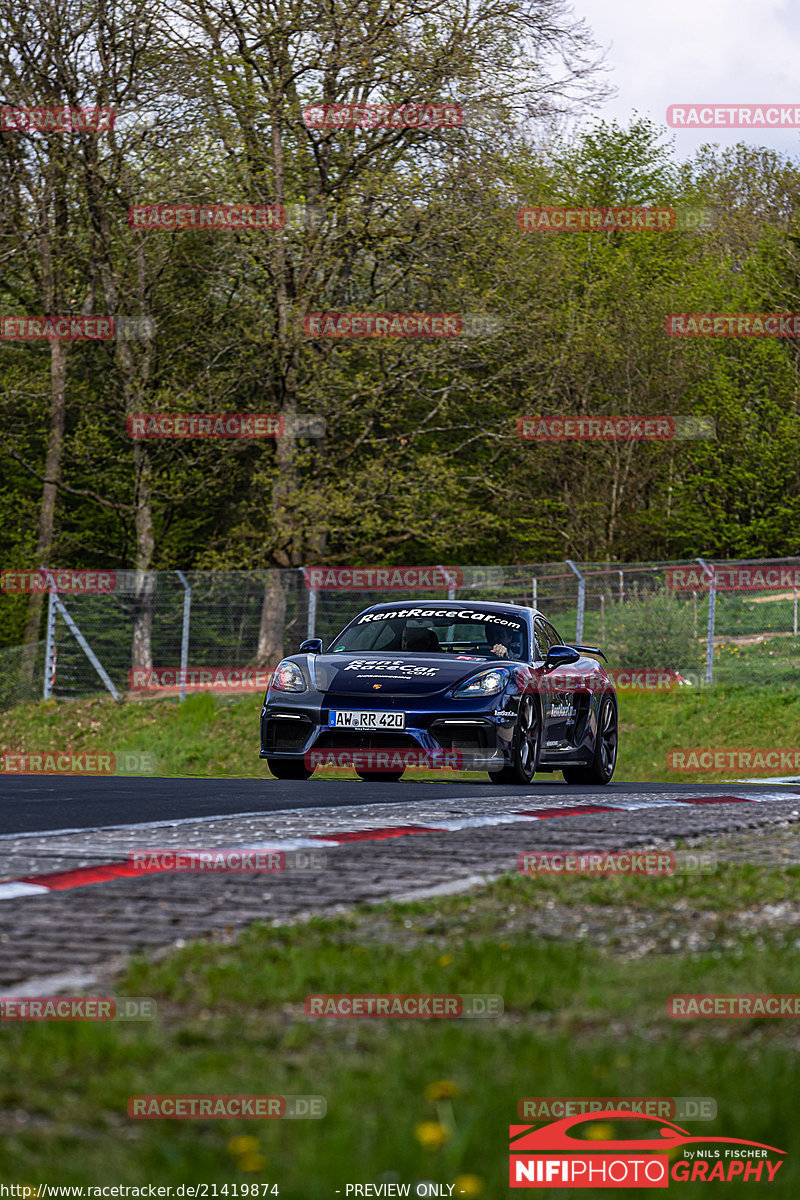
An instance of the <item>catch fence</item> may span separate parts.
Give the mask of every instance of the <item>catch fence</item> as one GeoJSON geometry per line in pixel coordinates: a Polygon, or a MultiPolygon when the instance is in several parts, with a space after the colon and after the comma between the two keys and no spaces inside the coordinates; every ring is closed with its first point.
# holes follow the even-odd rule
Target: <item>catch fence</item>
{"type": "Polygon", "coordinates": [[[665,563],[540,563],[506,566],[460,567],[453,566],[368,568],[326,567],[226,572],[177,571],[108,573],[113,584],[95,592],[61,590],[48,594],[47,641],[36,647],[34,683],[20,680],[21,647],[0,651],[5,667],[0,707],[43,696],[70,700],[106,690],[116,697],[159,694],[183,696],[195,691],[262,692],[270,669],[308,637],[320,637],[326,647],[355,614],[375,602],[418,600],[423,606],[442,601],[498,600],[539,607],[566,641],[603,647],[612,669],[677,671],[694,688],[721,682],[785,686],[800,680],[798,621],[799,558],[728,562],[699,559],[665,563]]]}

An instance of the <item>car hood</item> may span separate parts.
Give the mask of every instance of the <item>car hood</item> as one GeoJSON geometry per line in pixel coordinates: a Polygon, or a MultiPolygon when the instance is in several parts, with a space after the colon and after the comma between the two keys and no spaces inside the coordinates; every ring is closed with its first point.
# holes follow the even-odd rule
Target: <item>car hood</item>
{"type": "Polygon", "coordinates": [[[390,695],[420,696],[446,691],[481,670],[500,665],[497,660],[474,656],[459,656],[441,653],[395,654],[362,653],[321,655],[311,657],[310,669],[320,692],[340,696],[369,696],[375,699],[390,695]]]}

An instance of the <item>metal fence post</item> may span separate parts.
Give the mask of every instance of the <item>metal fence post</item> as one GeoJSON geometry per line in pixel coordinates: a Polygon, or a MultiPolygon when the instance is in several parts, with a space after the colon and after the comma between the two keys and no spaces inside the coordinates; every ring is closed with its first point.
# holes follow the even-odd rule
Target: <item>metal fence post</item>
{"type": "Polygon", "coordinates": [[[798,631],[798,590],[796,586],[793,590],[793,635],[797,637],[798,631]]]}
{"type": "Polygon", "coordinates": [[[532,607],[537,610],[538,596],[538,580],[535,576],[532,580],[532,607]]]}
{"type": "Polygon", "coordinates": [[[55,636],[56,613],[55,592],[50,591],[48,599],[48,610],[44,668],[43,699],[47,700],[53,697],[56,655],[55,636]]]}
{"type": "Polygon", "coordinates": [[[703,558],[698,557],[696,561],[702,566],[709,578],[709,603],[707,633],[706,666],[705,683],[710,686],[713,682],[715,614],[716,604],[716,587],[715,568],[709,566],[703,558]]]}
{"type": "Polygon", "coordinates": [[[310,589],[308,597],[307,631],[306,634],[307,640],[315,637],[316,616],[317,606],[317,589],[310,589]]]}
{"type": "Polygon", "coordinates": [[[175,571],[184,589],[183,615],[181,649],[180,688],[180,703],[186,700],[186,684],[188,665],[188,653],[190,630],[191,588],[182,570],[175,571]]]}
{"type": "Polygon", "coordinates": [[[576,643],[582,643],[583,639],[586,582],[585,578],[572,560],[565,560],[567,564],[575,575],[578,580],[577,615],[576,628],[576,643]]]}
{"type": "Polygon", "coordinates": [[[454,600],[456,597],[456,587],[455,583],[456,577],[455,572],[440,564],[438,568],[447,581],[448,589],[448,600],[454,600]]]}

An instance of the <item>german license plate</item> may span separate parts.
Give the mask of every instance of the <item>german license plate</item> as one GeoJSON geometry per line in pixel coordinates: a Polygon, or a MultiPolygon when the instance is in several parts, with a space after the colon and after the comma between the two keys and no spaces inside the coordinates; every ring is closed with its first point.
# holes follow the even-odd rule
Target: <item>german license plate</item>
{"type": "Polygon", "coordinates": [[[390,712],[363,710],[330,710],[328,723],[329,727],[362,730],[403,730],[405,726],[406,712],[390,712]]]}

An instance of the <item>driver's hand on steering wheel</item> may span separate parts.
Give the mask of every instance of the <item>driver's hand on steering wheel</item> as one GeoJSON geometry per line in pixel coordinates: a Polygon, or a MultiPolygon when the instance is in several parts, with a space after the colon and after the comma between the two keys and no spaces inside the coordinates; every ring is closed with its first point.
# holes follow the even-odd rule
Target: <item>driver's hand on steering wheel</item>
{"type": "Polygon", "coordinates": [[[509,652],[507,647],[501,643],[497,643],[492,648],[492,653],[497,656],[505,658],[509,656],[509,652]]]}

